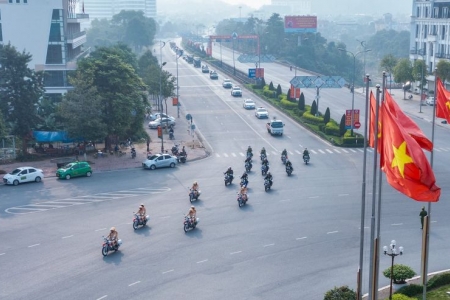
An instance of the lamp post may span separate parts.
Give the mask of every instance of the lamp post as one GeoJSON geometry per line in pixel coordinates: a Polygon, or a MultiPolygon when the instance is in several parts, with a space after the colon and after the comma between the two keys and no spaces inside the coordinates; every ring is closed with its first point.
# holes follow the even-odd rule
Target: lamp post
{"type": "Polygon", "coordinates": [[[424,82],[423,69],[424,61],[424,56],[421,54],[420,54],[422,51],[422,49],[421,49],[417,51],[417,55],[420,56],[421,56],[422,60],[421,67],[421,84],[420,82],[421,87],[420,91],[419,106],[419,113],[422,113],[422,102],[423,86],[424,82]]]}
{"type": "Polygon", "coordinates": [[[388,247],[386,246],[383,247],[384,254],[390,256],[392,260],[391,259],[390,280],[390,288],[389,299],[392,300],[392,294],[393,278],[393,274],[394,258],[399,255],[402,255],[404,251],[403,247],[399,247],[397,253],[396,245],[396,241],[394,240],[392,240],[389,248],[390,252],[388,252],[388,247]]]}
{"type": "Polygon", "coordinates": [[[162,99],[162,68],[166,63],[165,61],[163,64],[162,59],[162,49],[166,44],[167,43],[161,40],[160,41],[160,65],[161,63],[160,70],[160,81],[159,83],[160,87],[158,103],[158,111],[159,109],[162,113],[163,112],[162,99]]]}
{"type": "Polygon", "coordinates": [[[362,53],[368,52],[372,50],[370,49],[365,49],[367,50],[360,51],[354,54],[354,53],[350,51],[343,48],[338,48],[338,50],[349,53],[350,54],[353,56],[353,63],[354,61],[353,68],[354,66],[353,74],[351,90],[352,96],[352,102],[351,121],[351,135],[353,138],[354,134],[353,128],[354,124],[354,87],[356,72],[356,56],[362,53]]]}
{"type": "MultiPolygon", "coordinates": [[[[363,57],[363,61],[364,77],[366,74],[366,55],[365,55],[367,51],[366,50],[367,46],[365,41],[356,40],[360,42],[361,46],[362,46],[364,51],[363,57]]],[[[363,92],[364,94],[365,85],[363,85],[363,92]]],[[[365,76],[364,78],[366,78],[365,76]]]]}
{"type": "MultiPolygon", "coordinates": [[[[177,106],[177,118],[180,118],[180,114],[179,105],[180,107],[179,100],[179,83],[178,66],[178,59],[182,56],[182,52],[179,53],[179,51],[181,50],[177,49],[176,54],[176,79],[177,77],[176,84],[177,84],[176,88],[177,106]]],[[[167,110],[166,113],[167,115],[167,110]]]]}

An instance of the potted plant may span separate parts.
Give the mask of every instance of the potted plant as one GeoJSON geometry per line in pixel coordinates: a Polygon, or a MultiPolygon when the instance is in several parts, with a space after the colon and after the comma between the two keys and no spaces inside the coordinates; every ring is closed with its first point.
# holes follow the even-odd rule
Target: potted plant
{"type": "MultiPolygon", "coordinates": [[[[405,265],[399,264],[395,264],[393,267],[392,278],[394,283],[399,284],[405,284],[407,279],[409,279],[415,276],[416,274],[411,268],[405,265]]],[[[391,266],[383,271],[383,275],[387,278],[391,279],[391,266]]]]}

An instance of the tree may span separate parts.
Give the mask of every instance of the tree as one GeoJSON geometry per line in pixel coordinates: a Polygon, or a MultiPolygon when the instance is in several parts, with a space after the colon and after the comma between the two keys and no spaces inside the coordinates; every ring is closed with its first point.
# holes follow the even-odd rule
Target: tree
{"type": "Polygon", "coordinates": [[[341,136],[345,136],[343,135],[345,134],[347,130],[345,125],[346,117],[344,113],[341,118],[340,124],[339,127],[339,131],[341,136]]]}
{"type": "Polygon", "coordinates": [[[313,115],[316,115],[318,113],[317,110],[317,105],[316,100],[313,100],[311,107],[310,113],[313,115]]]}
{"type": "Polygon", "coordinates": [[[269,85],[269,90],[274,91],[275,89],[273,84],[272,81],[271,81],[269,85]]]}
{"type": "Polygon", "coordinates": [[[266,84],[264,77],[261,79],[261,84],[263,88],[266,84]]]}
{"type": "Polygon", "coordinates": [[[347,286],[342,286],[340,287],[336,287],[326,292],[325,297],[324,295],[324,300],[352,300],[356,299],[356,292],[351,289],[347,286]]]}
{"type": "Polygon", "coordinates": [[[0,112],[0,138],[2,138],[7,135],[7,130],[6,125],[3,119],[3,115],[1,111],[0,112]]]}
{"type": "Polygon", "coordinates": [[[20,54],[13,45],[9,44],[7,45],[0,45],[0,102],[2,106],[0,108],[4,113],[5,122],[12,124],[11,133],[20,137],[22,141],[22,152],[24,156],[27,152],[27,143],[32,137],[32,131],[40,121],[37,112],[38,100],[44,96],[43,75],[41,72],[36,72],[27,66],[31,62],[32,56],[24,51],[20,54]]]}
{"type": "Polygon", "coordinates": [[[381,59],[380,66],[381,69],[386,71],[387,73],[386,75],[392,76],[392,72],[393,72],[395,66],[397,65],[398,59],[391,54],[389,54],[385,56],[381,59]]]}
{"type": "Polygon", "coordinates": [[[305,98],[303,92],[300,94],[299,103],[298,101],[298,106],[299,110],[304,111],[305,109],[305,98]]]}
{"type": "Polygon", "coordinates": [[[279,83],[276,90],[277,96],[278,96],[282,94],[282,89],[279,83]]]}
{"type": "MultiPolygon", "coordinates": [[[[422,87],[426,84],[426,80],[427,70],[426,64],[424,60],[415,60],[413,64],[413,68],[412,73],[413,76],[415,81],[419,81],[420,83],[419,85],[422,91],[422,87]]],[[[441,59],[440,63],[442,61],[441,59]]],[[[439,67],[439,62],[438,65],[439,67]]]]}
{"type": "MultiPolygon", "coordinates": [[[[395,284],[396,283],[406,283],[406,280],[411,278],[415,276],[416,274],[410,267],[402,264],[395,264],[393,267],[392,278],[395,284]]],[[[383,275],[387,278],[391,279],[391,266],[383,271],[383,275]]]]}
{"type": "Polygon", "coordinates": [[[409,31],[403,31],[399,32],[395,30],[381,30],[378,31],[368,39],[367,43],[372,50],[372,54],[376,56],[376,58],[380,58],[385,56],[391,54],[396,57],[408,58],[409,54],[410,44],[410,35],[409,31]]]}
{"type": "Polygon", "coordinates": [[[450,62],[448,62],[444,60],[440,60],[437,65],[437,71],[438,77],[439,77],[443,80],[445,80],[450,81],[450,62]]]}
{"type": "MultiPolygon", "coordinates": [[[[410,60],[406,58],[401,58],[396,65],[393,70],[394,78],[396,82],[401,82],[406,83],[406,82],[414,80],[412,66],[410,60]]],[[[406,90],[404,90],[404,97],[406,100],[406,90]]]]}
{"type": "Polygon", "coordinates": [[[324,117],[323,119],[325,124],[327,124],[330,120],[330,110],[328,106],[325,112],[324,117]]]}
{"type": "Polygon", "coordinates": [[[291,90],[289,87],[287,94],[286,93],[287,99],[287,100],[292,101],[291,96],[291,90]]]}

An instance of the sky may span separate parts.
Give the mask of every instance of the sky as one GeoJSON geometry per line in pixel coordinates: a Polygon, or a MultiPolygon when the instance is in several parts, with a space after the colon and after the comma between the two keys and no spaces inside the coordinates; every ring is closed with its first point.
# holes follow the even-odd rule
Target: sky
{"type": "Polygon", "coordinates": [[[253,8],[257,9],[266,4],[270,4],[270,0],[244,0],[246,1],[240,0],[221,0],[224,2],[234,5],[246,5],[253,8]]]}

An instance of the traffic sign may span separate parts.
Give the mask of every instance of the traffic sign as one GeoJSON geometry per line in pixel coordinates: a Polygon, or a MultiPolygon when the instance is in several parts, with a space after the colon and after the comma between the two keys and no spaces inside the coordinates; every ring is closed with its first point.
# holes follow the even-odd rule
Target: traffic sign
{"type": "Polygon", "coordinates": [[[353,112],[353,126],[351,126],[352,122],[352,110],[346,110],[345,121],[345,127],[346,129],[350,129],[354,128],[358,129],[360,126],[361,125],[359,121],[360,110],[358,109],[354,109],[353,112]],[[358,122],[359,126],[357,127],[356,128],[358,122]]]}
{"type": "Polygon", "coordinates": [[[256,76],[256,69],[254,68],[249,68],[248,71],[248,78],[255,78],[256,76]]]}
{"type": "Polygon", "coordinates": [[[361,125],[362,124],[358,121],[356,122],[354,122],[354,128],[359,129],[361,125]]]}
{"type": "Polygon", "coordinates": [[[238,34],[235,32],[232,33],[232,38],[235,39],[239,38],[238,37],[238,34]]]}

